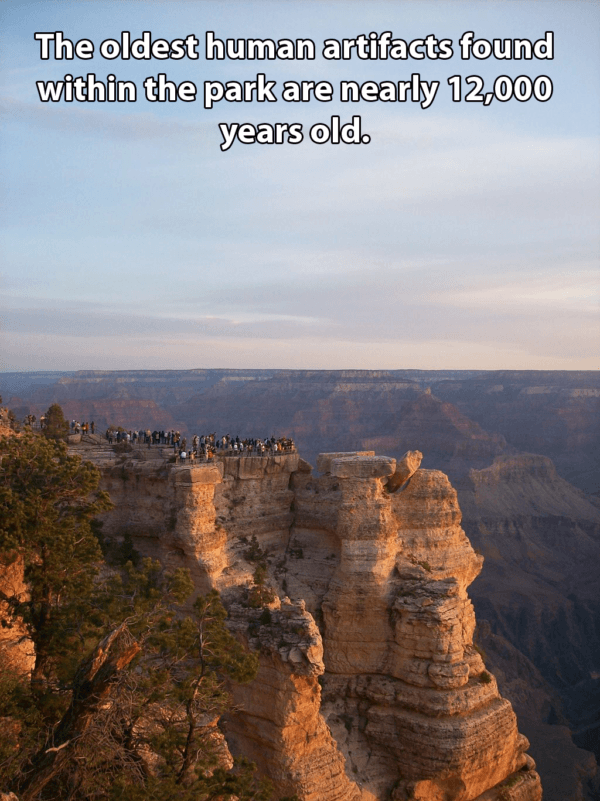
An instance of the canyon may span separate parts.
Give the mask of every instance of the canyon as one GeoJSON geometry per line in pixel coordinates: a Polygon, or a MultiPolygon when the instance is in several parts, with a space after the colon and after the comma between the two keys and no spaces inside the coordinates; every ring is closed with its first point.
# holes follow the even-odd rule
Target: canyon
{"type": "Polygon", "coordinates": [[[598,494],[600,467],[600,376],[595,372],[569,371],[281,370],[194,369],[182,370],[43,372],[0,373],[0,393],[19,418],[29,413],[42,414],[52,402],[61,404],[67,418],[95,420],[99,431],[111,424],[126,427],[175,428],[189,435],[214,430],[248,436],[288,435],[294,438],[307,461],[313,462],[319,452],[371,446],[397,457],[417,445],[425,454],[426,465],[450,471],[488,466],[494,456],[507,451],[533,452],[550,457],[563,477],[588,494],[598,494]]]}
{"type": "MultiPolygon", "coordinates": [[[[317,465],[318,453],[376,451],[399,461],[404,453],[418,448],[424,455],[420,470],[440,470],[449,475],[463,513],[462,526],[474,548],[485,557],[484,568],[468,589],[479,621],[474,637],[503,693],[513,704],[543,779],[544,797],[552,801],[577,801],[594,798],[597,776],[593,751],[599,756],[600,676],[600,514],[598,501],[600,376],[587,372],[505,371],[361,371],[191,370],[187,371],[89,371],[66,374],[1,374],[0,390],[18,415],[44,412],[51,402],[60,402],[68,418],[96,420],[97,430],[110,423],[131,427],[174,428],[188,434],[214,432],[254,436],[292,436],[305,460],[317,465]]],[[[220,544],[211,557],[217,565],[234,520],[240,537],[251,537],[259,519],[261,531],[300,532],[302,469],[290,471],[290,487],[272,481],[272,493],[295,507],[279,514],[259,503],[250,507],[234,492],[235,508],[226,509],[221,495],[230,478],[215,486],[216,529],[193,535],[220,544]]],[[[327,593],[333,575],[335,547],[319,553],[293,542],[286,558],[285,590],[293,600],[302,599],[320,630],[328,614],[327,593]],[[311,581],[301,579],[299,570],[311,562],[311,581]]],[[[132,524],[139,525],[146,509],[158,506],[165,485],[161,481],[131,509],[132,524]]],[[[321,691],[324,711],[335,696],[326,659],[321,691]]],[[[218,588],[236,584],[235,571],[224,564],[218,588]]],[[[333,717],[326,719],[338,742],[350,732],[333,717]]],[[[164,556],[184,563],[183,546],[172,546],[164,556]]],[[[274,547],[278,535],[262,534],[264,548],[274,547]]],[[[321,516],[332,502],[320,488],[321,516]]],[[[144,539],[149,552],[158,547],[156,536],[144,539]]],[[[137,459],[135,470],[157,469],[137,459]]],[[[369,700],[357,695],[356,708],[369,700]]],[[[169,513],[162,529],[174,524],[169,513]]],[[[136,479],[123,482],[129,492],[136,479]]],[[[199,566],[197,579],[209,572],[199,566]]],[[[249,545],[236,545],[241,554],[249,545]]]]}

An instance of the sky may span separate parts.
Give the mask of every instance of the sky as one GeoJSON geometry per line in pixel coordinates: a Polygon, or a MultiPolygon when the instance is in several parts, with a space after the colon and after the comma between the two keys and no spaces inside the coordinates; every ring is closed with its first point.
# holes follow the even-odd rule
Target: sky
{"type": "Polygon", "coordinates": [[[0,4],[0,370],[255,368],[347,369],[598,369],[600,349],[599,280],[600,230],[600,4],[592,0],[431,0],[263,0],[162,0],[3,0],[0,4]],[[431,36],[452,41],[453,58],[360,59],[333,60],[322,57],[323,42],[387,33],[408,43],[431,36]],[[206,31],[221,39],[312,39],[315,44],[315,60],[205,60],[206,31]],[[41,102],[35,83],[89,75],[135,83],[136,102],[41,102]],[[107,60],[98,51],[106,38],[120,41],[123,30],[136,40],[149,30],[153,40],[198,38],[197,59],[107,60]],[[340,81],[409,82],[412,76],[440,83],[433,102],[340,102],[340,81]],[[553,31],[553,59],[461,59],[460,38],[470,30],[474,40],[545,39],[553,31]],[[498,76],[551,79],[552,95],[549,100],[466,102],[469,76],[479,76],[492,96],[498,76]],[[301,124],[303,140],[300,144],[234,144],[223,152],[220,124],[301,124]],[[204,82],[255,82],[260,72],[273,82],[276,102],[218,102],[204,109],[204,82]],[[94,45],[94,59],[54,59],[43,60],[35,33],[57,31],[73,42],[88,38],[94,45]],[[142,82],[161,73],[177,84],[188,80],[198,88],[195,102],[147,101],[142,82]],[[358,116],[369,143],[314,143],[309,132],[316,123],[330,124],[336,115],[344,126],[358,116]],[[331,102],[285,102],[281,96],[285,81],[328,81],[334,90],[331,102]],[[453,103],[451,76],[461,76],[462,100],[453,103]]]}

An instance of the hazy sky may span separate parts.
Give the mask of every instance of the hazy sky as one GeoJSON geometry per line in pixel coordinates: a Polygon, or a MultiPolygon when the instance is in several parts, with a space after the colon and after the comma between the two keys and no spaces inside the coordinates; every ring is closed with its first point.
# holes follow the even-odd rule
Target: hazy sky
{"type": "Polygon", "coordinates": [[[598,297],[600,149],[600,3],[575,0],[431,1],[276,1],[6,0],[0,3],[0,102],[2,369],[123,369],[208,367],[528,369],[598,369],[600,348],[598,297]],[[451,40],[455,55],[449,60],[324,60],[322,41],[386,32],[407,42],[430,35],[451,40]],[[315,61],[204,61],[204,35],[210,29],[220,38],[313,39],[318,53],[315,61]],[[497,76],[550,76],[554,94],[548,102],[452,102],[448,77],[479,75],[490,92],[497,76]],[[90,74],[136,82],[136,103],[40,103],[35,82],[90,74]],[[198,60],[106,60],[97,53],[103,39],[119,39],[124,30],[169,40],[197,35],[198,60]],[[413,73],[440,84],[435,100],[427,110],[413,102],[339,102],[339,81],[408,81],[413,73]],[[467,30],[477,39],[540,38],[554,31],[554,60],[461,60],[458,39],[467,30]],[[219,123],[302,123],[305,141],[297,145],[235,144],[222,153],[219,123]],[[203,81],[252,81],[260,72],[276,82],[274,103],[217,103],[211,111],[203,108],[203,81]],[[61,30],[70,40],[91,39],[97,49],[93,60],[43,60],[33,33],[61,30]],[[359,114],[370,144],[314,144],[309,137],[310,127],[337,114],[343,125],[359,114]],[[172,81],[193,81],[199,89],[197,102],[150,103],[144,99],[143,80],[162,72],[172,81]],[[281,98],[283,81],[329,81],[335,90],[332,102],[286,103],[281,98]]]}

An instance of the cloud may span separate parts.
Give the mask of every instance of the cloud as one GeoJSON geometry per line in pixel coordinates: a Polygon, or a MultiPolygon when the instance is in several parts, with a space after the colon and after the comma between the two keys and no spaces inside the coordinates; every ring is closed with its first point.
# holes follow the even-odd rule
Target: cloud
{"type": "Polygon", "coordinates": [[[308,274],[240,285],[229,295],[220,286],[204,287],[203,296],[164,304],[160,313],[117,295],[111,304],[64,303],[34,306],[23,298],[14,298],[3,327],[10,340],[26,339],[31,336],[71,340],[85,349],[96,339],[105,340],[108,352],[125,342],[157,340],[174,352],[183,347],[226,347],[252,342],[257,354],[272,351],[271,341],[288,342],[290,352],[297,352],[310,342],[321,341],[323,348],[323,367],[333,367],[327,356],[336,342],[352,343],[352,349],[385,345],[403,348],[409,343],[422,350],[432,342],[479,343],[504,354],[507,348],[529,354],[531,359],[582,360],[594,358],[600,336],[597,302],[598,278],[589,265],[571,262],[569,272],[520,272],[517,266],[490,279],[474,270],[459,272],[455,263],[420,269],[415,263],[395,266],[370,264],[348,271],[340,282],[338,272],[323,272],[317,280],[308,274]]]}
{"type": "MultiPolygon", "coordinates": [[[[217,337],[228,337],[269,338],[310,336],[314,328],[313,321],[295,317],[268,315],[262,318],[254,315],[254,319],[241,319],[213,316],[168,316],[146,315],[129,311],[120,304],[118,310],[101,309],[95,310],[86,309],[84,304],[82,309],[66,308],[29,308],[11,309],[3,313],[2,330],[10,333],[42,335],[48,337],[70,337],[81,339],[104,337],[109,339],[145,336],[159,336],[174,340],[179,336],[191,336],[201,339],[217,337]]],[[[328,325],[326,321],[315,321],[322,334],[328,325]]]]}

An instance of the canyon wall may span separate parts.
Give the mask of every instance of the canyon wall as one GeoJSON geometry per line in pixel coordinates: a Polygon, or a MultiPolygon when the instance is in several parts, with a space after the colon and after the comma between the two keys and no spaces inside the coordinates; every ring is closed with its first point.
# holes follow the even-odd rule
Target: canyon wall
{"type": "Polygon", "coordinates": [[[540,782],[510,703],[502,698],[473,643],[475,616],[466,591],[483,564],[462,530],[456,494],[443,472],[419,469],[420,454],[412,453],[402,462],[368,452],[322,454],[318,459],[319,476],[295,454],[266,457],[223,457],[210,464],[182,467],[142,453],[139,459],[118,457],[105,463],[102,482],[117,506],[104,520],[104,536],[119,539],[127,532],[141,552],[161,557],[167,564],[190,566],[199,593],[216,586],[230,611],[230,626],[260,654],[260,672],[254,684],[232,689],[238,710],[224,725],[231,749],[251,757],[285,795],[295,794],[303,801],[403,801],[410,798],[426,801],[491,801],[503,799],[534,801],[541,798],[540,782]],[[266,580],[256,573],[259,564],[266,568],[266,580]]]}

